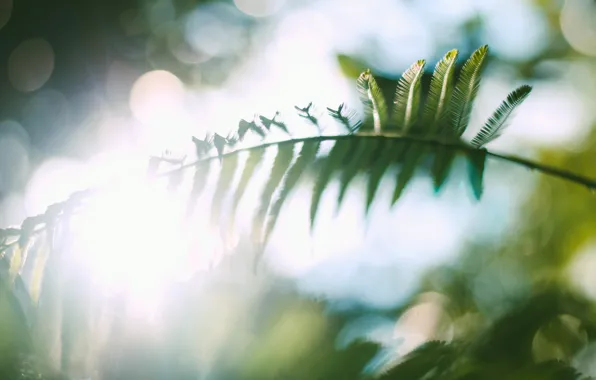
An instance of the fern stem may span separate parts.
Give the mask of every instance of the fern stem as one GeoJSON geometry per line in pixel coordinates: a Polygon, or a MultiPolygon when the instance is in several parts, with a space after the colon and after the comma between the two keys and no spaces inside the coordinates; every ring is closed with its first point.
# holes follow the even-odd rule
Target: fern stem
{"type": "Polygon", "coordinates": [[[523,166],[531,170],[535,170],[547,175],[555,177],[587,187],[590,191],[596,191],[596,179],[592,179],[578,174],[554,167],[534,162],[530,160],[508,155],[500,154],[487,151],[487,156],[513,163],[523,166]]]}
{"type": "MultiPolygon", "coordinates": [[[[268,143],[258,145],[226,153],[223,157],[240,153],[269,147],[310,141],[312,142],[335,141],[347,139],[377,138],[381,137],[389,139],[398,140],[409,142],[417,142],[431,145],[440,146],[463,152],[474,151],[479,149],[458,141],[451,141],[429,136],[408,136],[393,132],[373,133],[375,132],[361,132],[357,134],[343,135],[334,135],[307,137],[268,143]]],[[[526,159],[508,155],[487,151],[487,156],[519,165],[538,172],[572,182],[586,187],[590,190],[596,190],[596,180],[562,169],[547,165],[542,164],[526,159]]],[[[178,170],[181,170],[192,167],[203,161],[218,159],[218,156],[205,158],[182,166],[169,172],[161,173],[155,177],[167,176],[178,170]]]]}
{"type": "MultiPolygon", "coordinates": [[[[463,142],[444,140],[439,138],[426,136],[407,136],[393,132],[384,132],[379,134],[372,132],[360,132],[356,134],[317,136],[293,139],[275,142],[266,143],[225,153],[220,156],[207,157],[181,166],[170,171],[157,174],[155,178],[165,177],[208,161],[222,159],[226,157],[269,147],[306,142],[336,141],[350,139],[383,138],[408,142],[414,142],[444,147],[462,152],[476,151],[479,149],[463,142]]],[[[596,191],[596,179],[589,178],[566,170],[542,164],[518,157],[486,151],[487,156],[519,165],[538,172],[584,186],[592,191],[596,191]]],[[[59,208],[65,209],[76,207],[82,199],[94,193],[96,189],[87,189],[73,194],[68,200],[53,205],[48,209],[59,208]]],[[[50,218],[60,217],[55,214],[46,213],[27,218],[23,223],[32,223],[36,227],[31,234],[33,235],[43,231],[50,218]]],[[[4,237],[17,236],[22,233],[23,228],[7,228],[0,230],[0,257],[10,247],[19,241],[8,243],[2,241],[4,237]]]]}

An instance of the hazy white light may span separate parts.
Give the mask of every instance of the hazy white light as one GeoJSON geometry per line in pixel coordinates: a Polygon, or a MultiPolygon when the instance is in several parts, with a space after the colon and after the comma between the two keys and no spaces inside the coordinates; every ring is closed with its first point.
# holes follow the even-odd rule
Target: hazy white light
{"type": "Polygon", "coordinates": [[[281,9],[285,2],[285,0],[234,0],[234,2],[238,8],[240,10],[248,15],[255,17],[264,17],[273,15],[281,9]]]}
{"type": "Polygon", "coordinates": [[[135,305],[154,307],[159,300],[160,292],[164,290],[168,282],[175,279],[177,275],[185,266],[187,247],[182,231],[180,203],[168,197],[167,192],[152,188],[149,184],[140,182],[134,185],[126,185],[92,199],[81,215],[77,215],[73,235],[73,251],[81,255],[76,258],[90,274],[96,286],[108,292],[126,292],[131,296],[135,305]]]}
{"type": "Polygon", "coordinates": [[[8,74],[9,80],[15,89],[24,92],[29,92],[34,91],[42,87],[50,77],[54,68],[54,53],[52,47],[46,40],[39,38],[33,38],[25,41],[18,45],[12,52],[8,60],[8,74]]]}
{"type": "Polygon", "coordinates": [[[592,0],[566,0],[560,14],[560,18],[561,30],[564,36],[572,47],[576,50],[584,54],[596,56],[596,6],[592,0]]]}
{"type": "Polygon", "coordinates": [[[78,190],[82,190],[88,187],[90,172],[85,170],[84,165],[76,161],[62,158],[55,158],[46,161],[34,172],[27,186],[26,197],[26,207],[29,215],[33,215],[43,213],[49,205],[66,200],[74,192],[78,190]]]}

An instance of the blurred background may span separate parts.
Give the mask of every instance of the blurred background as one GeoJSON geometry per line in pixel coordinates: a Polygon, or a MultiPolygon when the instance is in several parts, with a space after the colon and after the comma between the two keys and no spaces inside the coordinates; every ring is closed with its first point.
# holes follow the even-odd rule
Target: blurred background
{"type": "MultiPolygon", "coordinates": [[[[402,72],[417,59],[427,59],[427,76],[447,50],[458,48],[460,65],[479,45],[489,44],[490,56],[471,121],[477,129],[513,88],[524,82],[535,87],[502,138],[488,149],[533,159],[596,178],[596,109],[592,104],[596,91],[596,2],[589,0],[150,0],[93,0],[79,1],[0,0],[0,227],[21,223],[25,217],[44,212],[49,204],[66,199],[70,193],[131,173],[143,174],[149,157],[167,150],[192,157],[191,136],[203,137],[207,132],[227,133],[258,112],[271,117],[278,110],[291,127],[311,133],[291,111],[312,101],[323,109],[345,102],[358,109],[355,78],[369,66],[386,92],[391,95],[402,72]]],[[[596,198],[586,189],[505,163],[488,161],[483,200],[474,203],[462,182],[465,167],[457,164],[445,190],[435,196],[430,178],[414,178],[401,202],[392,209],[386,206],[391,189],[380,188],[381,199],[366,219],[359,191],[351,191],[343,208],[335,214],[336,188],[324,196],[317,228],[309,234],[306,191],[295,195],[287,205],[267,251],[267,280],[253,278],[235,264],[199,277],[200,303],[211,306],[199,312],[205,325],[195,331],[202,343],[200,354],[214,372],[223,363],[215,359],[217,352],[241,356],[243,344],[262,332],[271,351],[263,348],[249,367],[254,369],[271,359],[290,364],[321,343],[328,311],[350,317],[331,339],[345,343],[363,336],[403,355],[424,341],[472,336],[539,294],[562,291],[583,299],[586,311],[596,302],[596,198]],[[294,327],[266,322],[282,310],[294,327]],[[303,306],[304,299],[318,299],[325,307],[303,306]],[[232,318],[239,315],[260,327],[247,327],[232,318]]],[[[568,344],[538,330],[531,338],[531,357],[537,361],[555,358],[568,361],[586,374],[596,376],[596,349],[581,317],[558,309],[553,316],[575,340],[568,344]]],[[[142,270],[137,258],[130,270],[142,270]]]]}

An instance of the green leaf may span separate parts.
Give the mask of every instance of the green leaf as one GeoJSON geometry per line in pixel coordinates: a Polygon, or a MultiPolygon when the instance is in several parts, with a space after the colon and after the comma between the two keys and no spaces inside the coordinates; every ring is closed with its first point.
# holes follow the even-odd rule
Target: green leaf
{"type": "Polygon", "coordinates": [[[213,143],[217,151],[218,155],[219,158],[222,159],[223,152],[225,147],[227,144],[227,139],[223,137],[216,133],[213,138],[213,143]]]}
{"type": "Polygon", "coordinates": [[[457,357],[457,352],[455,348],[444,342],[435,341],[425,343],[408,354],[397,365],[378,377],[378,380],[396,380],[425,379],[431,373],[442,374],[450,367],[457,357]]]}
{"type": "Polygon", "coordinates": [[[373,202],[377,191],[384,174],[391,164],[395,162],[396,155],[402,150],[403,141],[388,139],[384,139],[379,142],[379,146],[375,150],[376,157],[369,167],[371,168],[368,180],[366,206],[366,213],[368,213],[373,202]]]}
{"type": "Polygon", "coordinates": [[[348,108],[343,103],[339,105],[337,111],[330,108],[327,108],[329,115],[335,119],[344,126],[349,133],[353,133],[355,131],[360,127],[361,123],[357,118],[356,112],[346,109],[348,108]]]}
{"type": "Polygon", "coordinates": [[[406,133],[416,123],[419,110],[421,88],[420,83],[424,70],[425,64],[425,60],[418,60],[405,71],[398,82],[394,102],[393,114],[392,117],[394,127],[406,133]]]}
{"type": "Polygon", "coordinates": [[[380,139],[374,138],[364,138],[359,140],[354,139],[349,151],[353,151],[353,154],[348,155],[346,165],[342,167],[342,172],[340,180],[340,187],[337,200],[337,209],[338,211],[347,192],[349,185],[363,167],[369,168],[368,163],[374,158],[380,139]]]}
{"type": "Polygon", "coordinates": [[[282,144],[278,146],[278,151],[273,164],[268,180],[265,185],[261,195],[260,204],[256,214],[255,221],[253,224],[253,239],[257,244],[262,245],[263,240],[262,232],[267,212],[272,201],[273,194],[281,182],[293,158],[294,152],[294,144],[282,144]]]}
{"type": "Polygon", "coordinates": [[[323,166],[319,174],[315,183],[311,200],[310,215],[311,231],[314,227],[314,224],[320,200],[324,191],[329,183],[335,171],[341,168],[342,163],[351,150],[353,139],[351,138],[338,140],[336,141],[328,156],[323,161],[323,166]]]}
{"type": "MultiPolygon", "coordinates": [[[[209,152],[213,146],[210,142],[205,140],[201,140],[193,136],[192,138],[192,142],[194,143],[196,151],[197,157],[200,158],[204,156],[205,154],[209,152]]],[[[242,122],[245,120],[241,120],[241,124],[242,126],[242,122]]]]}
{"type": "Polygon", "coordinates": [[[244,138],[244,137],[249,130],[251,130],[251,126],[249,122],[243,119],[242,118],[239,122],[238,131],[237,129],[238,138],[241,140],[245,139],[244,138]]]}
{"type": "Polygon", "coordinates": [[[195,170],[194,178],[189,200],[187,206],[186,216],[188,217],[192,216],[197,200],[203,192],[205,188],[211,167],[211,161],[207,160],[201,162],[196,165],[195,170]]]}
{"type": "Polygon", "coordinates": [[[211,208],[211,222],[213,226],[218,225],[221,212],[222,203],[231,186],[235,173],[238,162],[238,154],[231,154],[222,159],[221,168],[216,186],[211,208]]]}
{"type": "Polygon", "coordinates": [[[515,109],[527,98],[533,88],[527,85],[523,85],[510,93],[493,114],[474,138],[471,143],[475,147],[479,148],[494,140],[499,137],[502,132],[506,127],[515,109]]]}
{"type": "Polygon", "coordinates": [[[263,244],[266,244],[270,235],[274,228],[282,207],[285,201],[293,189],[297,184],[306,167],[314,161],[319,150],[320,142],[316,141],[306,141],[303,145],[295,162],[288,171],[278,197],[272,205],[269,211],[263,237],[263,244]]]}
{"type": "Polygon", "coordinates": [[[488,52],[488,46],[484,45],[475,51],[469,59],[465,62],[458,79],[453,93],[450,114],[450,125],[451,133],[458,137],[464,133],[468,125],[471,112],[479,87],[483,65],[488,52]]]}
{"type": "Polygon", "coordinates": [[[479,149],[477,150],[471,150],[467,151],[467,154],[469,166],[469,182],[475,197],[478,201],[481,197],[483,192],[483,179],[486,159],[487,155],[487,151],[484,149],[479,149]]]}
{"type": "Polygon", "coordinates": [[[454,160],[457,155],[457,151],[455,149],[447,147],[443,145],[438,145],[435,149],[435,157],[431,169],[431,174],[433,179],[434,189],[437,194],[442,188],[448,176],[452,166],[454,160]]]}
{"type": "Polygon", "coordinates": [[[266,148],[250,149],[249,155],[244,165],[240,179],[234,193],[232,203],[230,224],[230,228],[234,228],[236,211],[250,181],[261,162],[265,154],[266,148]]]}
{"type": "Polygon", "coordinates": [[[372,117],[373,123],[372,125],[375,132],[379,133],[386,124],[387,116],[387,108],[385,99],[375,79],[368,68],[359,77],[357,81],[357,85],[361,100],[363,104],[365,114],[368,119],[372,117]]]}
{"type": "Polygon", "coordinates": [[[396,184],[391,203],[392,207],[395,204],[414,175],[419,162],[425,151],[425,147],[423,144],[415,142],[410,142],[408,146],[406,146],[405,151],[398,176],[397,177],[396,184]]]}
{"type": "MultiPolygon", "coordinates": [[[[37,251],[32,270],[32,271],[29,289],[30,288],[31,301],[32,300],[34,304],[37,304],[41,291],[41,287],[47,260],[51,250],[50,245],[47,241],[44,241],[41,247],[37,251]]],[[[45,240],[49,239],[47,236],[45,240]]]]}
{"type": "Polygon", "coordinates": [[[444,56],[442,60],[437,63],[431,81],[428,97],[424,108],[422,130],[429,131],[432,135],[437,129],[447,112],[453,89],[454,79],[454,71],[458,54],[456,49],[450,51],[444,56]]]}

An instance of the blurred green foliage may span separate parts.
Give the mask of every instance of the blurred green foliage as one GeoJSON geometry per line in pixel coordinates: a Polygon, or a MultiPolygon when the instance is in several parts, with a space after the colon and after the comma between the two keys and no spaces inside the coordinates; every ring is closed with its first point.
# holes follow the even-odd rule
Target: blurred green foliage
{"type": "MultiPolygon", "coordinates": [[[[209,290],[207,299],[197,296],[195,281],[174,289],[165,324],[166,329],[157,337],[141,332],[131,333],[123,311],[115,305],[114,310],[123,314],[117,318],[98,365],[100,378],[105,379],[301,379],[358,379],[376,377],[386,380],[433,379],[584,379],[575,368],[587,369],[594,356],[580,364],[577,359],[593,344],[596,337],[595,302],[572,285],[567,270],[578,254],[596,239],[596,202],[593,194],[574,184],[539,176],[532,192],[518,212],[516,227],[493,246],[471,242],[461,254],[456,264],[432,269],[426,275],[418,293],[402,306],[390,311],[336,311],[324,300],[309,300],[293,291],[279,291],[281,280],[269,280],[265,291],[249,298],[243,284],[209,290]],[[433,291],[446,297],[441,307],[452,323],[443,325],[455,339],[428,342],[401,358],[396,358],[394,347],[382,347],[380,343],[356,341],[346,347],[337,346],[338,337],[349,322],[360,315],[375,312],[397,319],[417,303],[417,295],[433,291]],[[479,281],[488,291],[489,297],[478,296],[479,281]],[[372,360],[374,373],[368,372],[372,360]]],[[[0,294],[0,379],[51,379],[53,375],[47,367],[31,359],[36,351],[31,347],[28,328],[16,313],[10,293],[3,287],[0,294]]],[[[574,59],[580,55],[567,45],[560,34],[556,1],[539,0],[535,2],[546,15],[551,29],[549,49],[528,60],[512,62],[493,56],[488,64],[512,66],[520,78],[542,79],[554,74],[542,71],[541,64],[546,61],[574,59]]],[[[596,138],[593,131],[577,151],[542,150],[537,160],[594,177],[596,138]]],[[[346,75],[354,79],[368,66],[364,58],[339,54],[338,62],[346,75]]],[[[461,25],[470,40],[474,40],[483,22],[481,18],[474,18],[461,25]]],[[[397,78],[376,78],[387,99],[392,97],[397,78]]],[[[175,68],[177,62],[165,60],[157,65],[176,72],[184,79],[184,67],[175,68]]],[[[176,6],[181,12],[195,6],[195,1],[179,1],[176,6]]],[[[427,72],[422,81],[423,86],[429,87],[431,73],[427,72]]],[[[157,41],[156,53],[163,42],[157,41]]]]}

